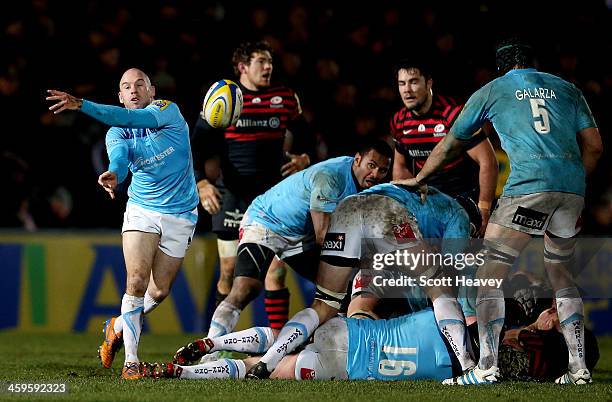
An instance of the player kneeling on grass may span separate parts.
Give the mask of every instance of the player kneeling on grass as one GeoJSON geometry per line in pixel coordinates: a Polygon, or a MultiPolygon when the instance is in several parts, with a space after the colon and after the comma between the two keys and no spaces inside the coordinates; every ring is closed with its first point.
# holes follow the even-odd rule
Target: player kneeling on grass
{"type": "MultiPolygon", "coordinates": [[[[276,256],[305,278],[314,282],[317,272],[317,263],[330,219],[330,215],[342,199],[381,182],[388,173],[392,151],[386,142],[379,140],[368,143],[353,157],[339,157],[318,163],[285,179],[255,199],[248,208],[240,226],[241,235],[233,284],[230,293],[225,300],[218,305],[212,317],[208,337],[217,337],[233,331],[242,311],[262,290],[268,267],[276,256]]],[[[177,353],[184,362],[196,361],[201,354],[197,341],[180,348],[177,353]]]]}
{"type": "MultiPolygon", "coordinates": [[[[271,379],[322,380],[340,379],[359,380],[441,380],[461,373],[461,367],[447,340],[439,331],[434,313],[430,307],[419,312],[387,320],[375,320],[338,317],[332,318],[315,330],[311,342],[300,351],[284,356],[271,374],[271,379]]],[[[500,349],[500,371],[505,378],[520,381],[551,381],[563,372],[567,351],[562,334],[556,329],[560,323],[553,307],[544,311],[533,324],[504,332],[500,349]]],[[[209,379],[245,379],[246,372],[258,361],[258,357],[250,357],[243,360],[235,359],[221,359],[211,362],[190,366],[173,363],[160,364],[142,363],[144,376],[156,378],[209,379]]],[[[256,327],[215,338],[205,338],[202,342],[205,352],[227,351],[254,354],[264,353],[274,342],[272,329],[265,327],[256,327]]],[[[586,332],[585,349],[589,369],[593,369],[599,357],[596,339],[592,333],[586,332]]],[[[472,341],[478,341],[477,326],[476,322],[469,327],[472,341]]]]}
{"type": "Polygon", "coordinates": [[[122,230],[123,249],[127,274],[126,292],[123,297],[120,316],[106,321],[103,331],[106,338],[98,350],[103,367],[110,368],[117,350],[125,343],[125,362],[121,377],[125,379],[140,379],[137,350],[141,332],[141,317],[154,309],[168,294],[192,238],[197,220],[198,195],[193,170],[188,127],[176,104],[165,100],[154,100],[155,89],[147,75],[140,70],[132,68],[123,73],[119,86],[119,99],[125,108],[94,103],[57,90],[49,90],[48,100],[57,102],[49,108],[56,114],[65,110],[78,110],[104,123],[112,126],[105,137],[110,163],[108,170],[100,175],[98,182],[114,199],[116,186],[125,180],[130,169],[132,176],[122,230]]]}
{"type": "MultiPolygon", "coordinates": [[[[409,253],[421,253],[429,247],[423,240],[422,231],[432,237],[444,237],[445,232],[457,234],[455,238],[463,238],[469,231],[469,221],[464,209],[454,200],[433,188],[424,202],[418,192],[389,184],[381,184],[342,201],[332,215],[329,228],[321,255],[317,281],[317,290],[312,307],[299,312],[284,327],[275,343],[255,366],[247,373],[247,378],[266,378],[273,371],[284,355],[291,352],[304,343],[317,327],[336,315],[344,298],[353,270],[359,268],[373,267],[374,259],[377,255],[393,254],[400,250],[409,253]]],[[[444,285],[429,285],[423,289],[432,301],[436,320],[441,331],[448,340],[463,370],[467,370],[475,365],[465,327],[465,319],[460,306],[449,287],[444,285]]],[[[438,280],[442,272],[439,266],[418,265],[402,267],[409,277],[430,280],[438,280]]]]}

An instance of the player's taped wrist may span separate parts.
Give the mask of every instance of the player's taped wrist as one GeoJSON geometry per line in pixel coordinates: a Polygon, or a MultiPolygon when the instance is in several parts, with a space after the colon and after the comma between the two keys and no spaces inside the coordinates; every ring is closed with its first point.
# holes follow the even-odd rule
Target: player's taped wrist
{"type": "Polygon", "coordinates": [[[482,210],[482,209],[489,210],[491,209],[492,202],[488,201],[479,200],[478,203],[478,208],[482,210]]]}

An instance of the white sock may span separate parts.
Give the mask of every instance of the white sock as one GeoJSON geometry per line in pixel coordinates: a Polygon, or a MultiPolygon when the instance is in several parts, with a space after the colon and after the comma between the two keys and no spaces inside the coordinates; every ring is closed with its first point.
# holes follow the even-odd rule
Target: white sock
{"type": "Polygon", "coordinates": [[[232,359],[221,359],[216,361],[207,363],[188,366],[178,366],[183,370],[179,378],[186,379],[241,379],[245,377],[246,369],[244,362],[242,360],[232,359]]]}
{"type": "Polygon", "coordinates": [[[122,301],[122,305],[121,310],[123,318],[123,337],[125,349],[125,362],[139,362],[137,354],[138,345],[140,337],[144,305],[144,297],[140,297],[124,294],[122,301]]]}
{"type": "Polygon", "coordinates": [[[214,338],[225,335],[233,331],[237,323],[241,313],[241,310],[226,301],[222,301],[216,309],[213,315],[208,333],[208,338],[214,338]]]}
{"type": "Polygon", "coordinates": [[[498,367],[498,350],[500,333],[505,319],[505,304],[503,291],[500,289],[483,290],[477,299],[476,306],[479,333],[480,347],[480,359],[478,364],[480,369],[488,369],[494,366],[498,367]]]}
{"type": "Polygon", "coordinates": [[[460,305],[455,298],[448,295],[441,295],[433,301],[433,305],[434,313],[438,327],[447,340],[460,363],[463,371],[475,365],[471,345],[466,328],[464,316],[460,305]]]}
{"type": "MultiPolygon", "coordinates": [[[[154,300],[147,291],[144,297],[144,307],[143,314],[145,315],[154,310],[160,303],[154,300]]],[[[114,331],[117,333],[121,333],[123,329],[123,319],[121,315],[115,319],[114,326],[114,331]]]]}
{"type": "Polygon", "coordinates": [[[298,313],[288,321],[282,329],[273,345],[268,350],[260,361],[265,362],[269,372],[274,369],[285,355],[292,352],[299,346],[306,342],[309,337],[319,325],[319,320],[318,315],[313,308],[308,308],[298,313]]]}
{"type": "Polygon", "coordinates": [[[148,291],[145,292],[144,301],[144,309],[143,314],[146,314],[145,315],[149,313],[158,307],[160,303],[158,302],[153,298],[151,296],[148,291]]]}
{"type": "Polygon", "coordinates": [[[583,303],[579,292],[575,286],[558,290],[555,294],[556,299],[557,311],[562,331],[564,337],[568,348],[569,362],[569,370],[574,373],[578,370],[586,368],[584,348],[584,326],[583,303]]]}
{"type": "Polygon", "coordinates": [[[209,352],[224,351],[241,352],[255,354],[262,354],[268,350],[274,341],[274,337],[272,329],[268,327],[254,327],[241,331],[235,332],[211,339],[214,345],[209,352]]]}
{"type": "Polygon", "coordinates": [[[119,315],[115,320],[114,325],[114,329],[115,333],[122,333],[123,329],[123,320],[122,315],[119,315]]]}

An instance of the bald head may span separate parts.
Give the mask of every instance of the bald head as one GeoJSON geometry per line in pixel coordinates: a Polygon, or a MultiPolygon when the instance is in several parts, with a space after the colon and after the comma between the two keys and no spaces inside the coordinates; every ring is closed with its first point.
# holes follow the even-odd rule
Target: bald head
{"type": "Polygon", "coordinates": [[[141,109],[146,107],[153,101],[155,94],[155,87],[151,85],[151,82],[149,78],[142,70],[135,68],[129,68],[122,76],[119,85],[119,100],[127,109],[141,109]]]}

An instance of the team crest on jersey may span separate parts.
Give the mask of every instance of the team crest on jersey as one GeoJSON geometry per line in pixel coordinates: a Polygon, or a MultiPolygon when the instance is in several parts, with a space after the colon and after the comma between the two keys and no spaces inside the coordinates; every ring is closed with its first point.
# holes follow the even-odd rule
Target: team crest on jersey
{"type": "Polygon", "coordinates": [[[275,96],[271,98],[270,103],[270,107],[273,108],[279,108],[283,107],[282,101],[283,101],[282,97],[280,96],[275,96]]]}
{"type": "Polygon", "coordinates": [[[343,251],[345,244],[345,233],[332,233],[328,232],[326,235],[325,240],[321,249],[326,250],[343,251]]]}
{"type": "Polygon", "coordinates": [[[154,105],[160,108],[161,112],[171,104],[171,102],[166,100],[155,100],[151,103],[154,105]]]}
{"type": "Polygon", "coordinates": [[[300,369],[300,378],[303,380],[312,380],[316,379],[316,374],[315,370],[303,367],[303,368],[300,369]]]}
{"type": "Polygon", "coordinates": [[[424,124],[419,124],[418,129],[417,128],[418,132],[424,132],[426,128],[424,124]]]}
{"type": "Polygon", "coordinates": [[[272,128],[278,128],[280,125],[280,119],[277,117],[271,117],[269,120],[269,127],[272,128]]]}
{"type": "Polygon", "coordinates": [[[415,235],[411,227],[410,222],[403,222],[405,223],[393,224],[392,228],[395,238],[398,243],[406,243],[414,239],[415,239],[415,235]]]}
{"type": "Polygon", "coordinates": [[[261,102],[261,98],[257,97],[253,98],[251,102],[254,104],[262,103],[261,102]]]}

